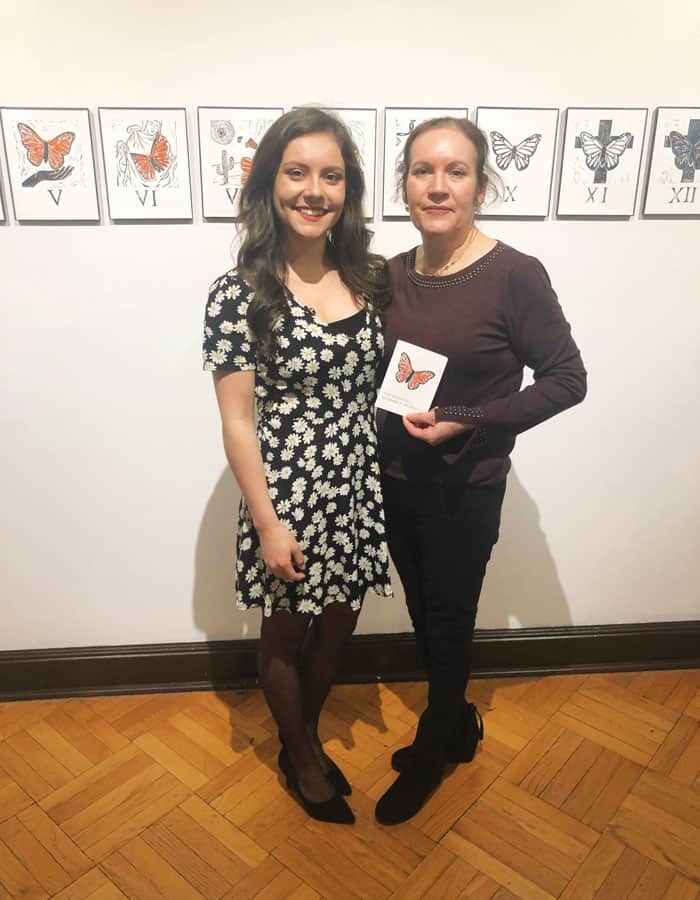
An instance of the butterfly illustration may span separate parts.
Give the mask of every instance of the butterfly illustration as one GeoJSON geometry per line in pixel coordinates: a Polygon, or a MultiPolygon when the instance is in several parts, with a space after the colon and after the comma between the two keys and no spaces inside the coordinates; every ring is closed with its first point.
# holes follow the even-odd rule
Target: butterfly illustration
{"type": "Polygon", "coordinates": [[[172,162],[168,140],[159,132],[154,139],[149,154],[130,153],[131,158],[137,168],[142,179],[146,181],[150,181],[154,179],[158,173],[165,171],[172,162]]]}
{"type": "Polygon", "coordinates": [[[60,169],[64,165],[65,156],[69,153],[76,133],[68,131],[62,133],[47,141],[40,137],[36,131],[28,125],[20,122],[17,126],[20,134],[21,141],[27,152],[28,160],[36,167],[47,161],[53,170],[60,169]]]}
{"type": "Polygon", "coordinates": [[[245,146],[248,149],[257,149],[258,145],[258,143],[251,137],[246,141],[245,146]]]}
{"type": "Polygon", "coordinates": [[[241,179],[242,184],[246,183],[249,177],[252,168],[253,160],[248,157],[243,157],[240,162],[242,174],[241,179]]]}
{"type": "Polygon", "coordinates": [[[676,131],[671,131],[669,135],[671,149],[674,155],[675,166],[680,169],[696,169],[700,168],[700,141],[693,143],[689,140],[689,136],[684,135],[676,131]]]}
{"type": "Polygon", "coordinates": [[[535,152],[541,139],[541,134],[533,134],[523,140],[519,144],[515,145],[508,141],[502,133],[495,131],[490,131],[490,137],[498,168],[505,171],[513,160],[517,170],[522,171],[528,167],[531,158],[535,152]]]}
{"type": "Polygon", "coordinates": [[[409,390],[415,390],[435,377],[435,373],[429,370],[417,371],[413,369],[409,356],[406,352],[402,352],[400,358],[397,371],[395,377],[399,383],[406,383],[409,390]]]}
{"type": "Polygon", "coordinates": [[[583,150],[587,167],[593,171],[600,169],[609,171],[617,167],[621,156],[628,147],[632,139],[632,133],[626,132],[617,136],[612,136],[607,143],[603,144],[598,138],[587,132],[581,132],[579,136],[580,144],[583,150]]]}

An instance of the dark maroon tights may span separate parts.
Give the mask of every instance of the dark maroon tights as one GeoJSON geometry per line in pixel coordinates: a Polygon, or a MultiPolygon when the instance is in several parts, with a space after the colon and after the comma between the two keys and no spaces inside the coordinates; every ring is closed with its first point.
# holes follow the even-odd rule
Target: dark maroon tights
{"type": "Polygon", "coordinates": [[[310,801],[319,802],[330,797],[333,792],[326,778],[323,754],[317,731],[320,714],[338,670],[343,651],[355,627],[359,612],[352,610],[347,602],[330,603],[318,616],[278,612],[263,618],[257,655],[259,679],[268,704],[278,727],[280,740],[285,746],[298,778],[301,790],[310,801]]]}

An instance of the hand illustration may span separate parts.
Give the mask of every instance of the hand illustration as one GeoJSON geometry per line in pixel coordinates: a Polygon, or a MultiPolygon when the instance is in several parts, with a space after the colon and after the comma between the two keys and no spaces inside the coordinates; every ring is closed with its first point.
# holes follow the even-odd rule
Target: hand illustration
{"type": "Polygon", "coordinates": [[[22,182],[22,186],[27,187],[33,187],[44,181],[54,181],[61,180],[69,176],[74,170],[73,166],[67,165],[55,170],[42,170],[33,174],[22,182]]]}

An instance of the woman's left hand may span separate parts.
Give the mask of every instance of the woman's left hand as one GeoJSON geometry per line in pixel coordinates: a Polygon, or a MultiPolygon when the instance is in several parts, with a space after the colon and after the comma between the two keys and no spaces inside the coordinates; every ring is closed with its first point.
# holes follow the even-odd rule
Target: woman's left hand
{"type": "Polygon", "coordinates": [[[410,413],[402,417],[403,425],[410,435],[432,446],[436,446],[459,434],[472,430],[475,426],[471,424],[444,421],[435,423],[435,408],[427,412],[420,412],[410,413]]]}

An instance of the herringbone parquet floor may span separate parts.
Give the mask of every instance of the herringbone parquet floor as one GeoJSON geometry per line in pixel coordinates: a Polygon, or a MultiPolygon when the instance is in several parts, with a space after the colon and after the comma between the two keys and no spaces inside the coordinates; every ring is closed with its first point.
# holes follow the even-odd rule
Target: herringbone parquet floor
{"type": "Polygon", "coordinates": [[[381,828],[373,819],[374,802],[391,782],[390,753],[409,740],[426,693],[424,684],[341,686],[333,690],[324,719],[326,747],[353,782],[352,805],[359,820],[353,828],[323,825],[308,819],[278,781],[276,733],[260,691],[127,696],[0,704],[0,898],[207,898],[448,898],[591,898],[611,900],[689,900],[700,896],[700,670],[475,681],[470,692],[484,713],[486,738],[473,764],[456,767],[415,820],[397,828],[381,828]]]}

